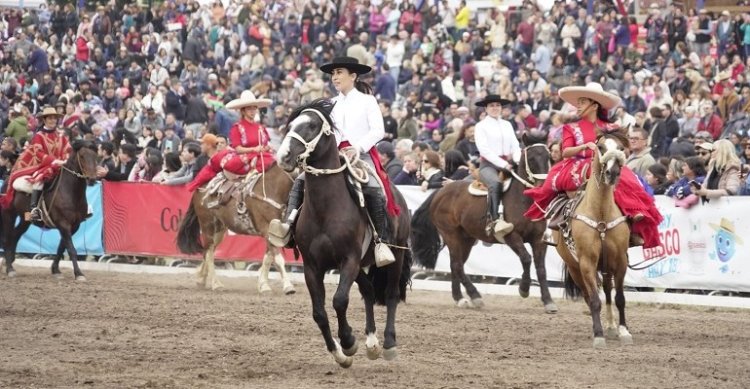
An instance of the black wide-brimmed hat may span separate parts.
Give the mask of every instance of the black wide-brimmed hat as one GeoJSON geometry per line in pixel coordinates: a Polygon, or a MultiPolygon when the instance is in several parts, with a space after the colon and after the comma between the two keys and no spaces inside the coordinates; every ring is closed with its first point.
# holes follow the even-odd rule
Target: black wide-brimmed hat
{"type": "Polygon", "coordinates": [[[499,95],[495,95],[491,94],[492,95],[487,95],[484,99],[476,102],[475,105],[478,107],[485,107],[491,103],[498,103],[504,106],[511,104],[511,101],[506,99],[501,98],[499,95]]]}
{"type": "Polygon", "coordinates": [[[320,67],[321,71],[329,74],[333,73],[334,69],[340,68],[344,68],[359,75],[368,74],[372,69],[371,67],[363,64],[360,64],[356,58],[348,57],[335,57],[331,63],[325,64],[320,67]]]}

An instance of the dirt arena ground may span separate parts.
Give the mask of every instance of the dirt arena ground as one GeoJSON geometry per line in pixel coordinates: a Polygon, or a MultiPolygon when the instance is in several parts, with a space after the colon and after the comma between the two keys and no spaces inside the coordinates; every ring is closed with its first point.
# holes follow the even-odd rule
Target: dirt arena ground
{"type": "MultiPolygon", "coordinates": [[[[584,303],[558,301],[560,313],[545,316],[539,300],[486,296],[484,311],[465,311],[454,308],[448,293],[413,292],[399,310],[397,326],[400,354],[396,362],[366,360],[363,345],[350,370],[341,369],[324,350],[324,343],[312,319],[309,299],[304,285],[298,285],[297,295],[283,296],[277,281],[273,295],[259,296],[251,279],[223,279],[226,288],[216,293],[196,289],[191,276],[156,276],[87,272],[88,283],[73,283],[69,268],[65,270],[66,280],[53,280],[46,270],[19,267],[18,279],[0,278],[0,388],[41,387],[162,388],[202,387],[207,388],[315,388],[319,387],[372,388],[741,388],[750,386],[750,361],[748,357],[750,312],[700,308],[630,305],[629,317],[635,345],[626,347],[610,340],[606,350],[592,350],[589,333],[590,317],[583,315],[584,303]]],[[[350,303],[351,321],[357,333],[363,334],[363,309],[358,295],[350,303]]],[[[384,309],[376,310],[381,341],[384,309]]]]}

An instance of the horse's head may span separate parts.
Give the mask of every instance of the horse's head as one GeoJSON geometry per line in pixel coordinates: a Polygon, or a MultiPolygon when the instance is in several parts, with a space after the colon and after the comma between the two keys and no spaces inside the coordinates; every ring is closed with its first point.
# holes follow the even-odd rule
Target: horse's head
{"type": "Polygon", "coordinates": [[[537,186],[542,185],[547,176],[551,166],[551,162],[550,151],[546,145],[547,133],[542,131],[532,131],[522,135],[523,144],[526,145],[523,151],[522,159],[518,169],[523,169],[530,184],[537,186]]]}
{"type": "Polygon", "coordinates": [[[73,153],[71,153],[66,166],[71,172],[79,178],[85,179],[88,185],[93,185],[98,178],[97,175],[98,158],[96,146],[93,142],[79,140],[73,142],[72,145],[73,153]]]}
{"type": "Polygon", "coordinates": [[[298,165],[305,166],[310,162],[317,159],[326,152],[325,146],[331,147],[328,143],[332,142],[335,148],[335,138],[331,136],[334,130],[333,123],[330,116],[333,105],[328,99],[318,99],[309,104],[297,108],[290,116],[285,128],[286,134],[276,155],[279,166],[288,171],[294,170],[298,165]]]}
{"type": "Polygon", "coordinates": [[[622,168],[626,163],[625,147],[628,143],[626,136],[618,132],[602,134],[597,140],[598,152],[598,156],[600,164],[600,179],[606,185],[613,186],[618,182],[622,168]]]}

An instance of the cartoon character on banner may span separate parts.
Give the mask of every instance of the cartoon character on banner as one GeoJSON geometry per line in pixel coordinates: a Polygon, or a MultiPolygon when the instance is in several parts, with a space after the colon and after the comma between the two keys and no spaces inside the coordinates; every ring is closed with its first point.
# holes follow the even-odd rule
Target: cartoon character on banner
{"type": "Polygon", "coordinates": [[[722,217],[719,224],[709,223],[709,226],[717,232],[714,235],[714,244],[715,242],[714,252],[709,253],[710,260],[718,260],[722,263],[719,269],[722,273],[727,273],[729,270],[729,266],[728,262],[733,258],[736,252],[736,246],[744,244],[742,239],[736,232],[734,224],[729,220],[722,217]]]}

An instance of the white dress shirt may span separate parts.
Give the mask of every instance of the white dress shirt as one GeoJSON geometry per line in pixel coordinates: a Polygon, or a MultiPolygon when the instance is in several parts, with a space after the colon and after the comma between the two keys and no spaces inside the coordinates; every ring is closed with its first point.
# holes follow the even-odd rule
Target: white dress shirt
{"type": "Polygon", "coordinates": [[[519,143],[512,126],[508,121],[501,119],[495,119],[489,116],[487,116],[475,126],[475,142],[481,157],[498,168],[505,168],[510,164],[503,157],[511,157],[514,162],[520,161],[521,151],[519,143]]]}
{"type": "Polygon", "coordinates": [[[347,141],[361,152],[366,153],[380,141],[384,138],[385,133],[383,118],[375,96],[364,94],[354,88],[346,95],[340,94],[332,99],[335,104],[331,114],[334,124],[339,130],[335,133],[338,145],[343,141],[347,141]]]}

